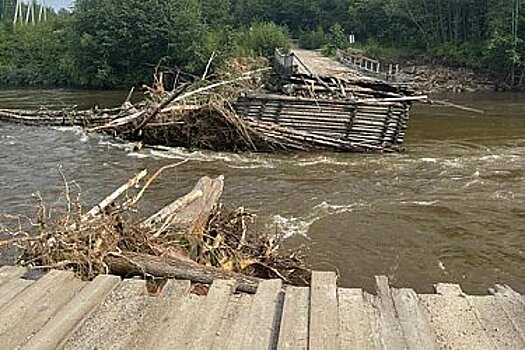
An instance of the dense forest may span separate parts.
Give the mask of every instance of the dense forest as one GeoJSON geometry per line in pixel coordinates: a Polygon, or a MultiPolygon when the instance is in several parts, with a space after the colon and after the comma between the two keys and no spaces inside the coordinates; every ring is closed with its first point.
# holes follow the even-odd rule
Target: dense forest
{"type": "Polygon", "coordinates": [[[193,73],[202,72],[211,53],[217,52],[216,66],[235,56],[270,55],[275,47],[290,45],[291,38],[298,39],[299,44],[307,48],[344,48],[348,46],[347,34],[356,34],[358,47],[373,53],[404,55],[426,55],[452,65],[461,65],[489,72],[513,87],[523,86],[525,78],[525,0],[269,0],[77,0],[73,12],[51,13],[47,22],[25,25],[11,23],[15,0],[0,0],[0,85],[19,85],[78,86],[107,88],[128,86],[150,81],[153,67],[160,63],[167,66],[176,66],[193,73]]]}

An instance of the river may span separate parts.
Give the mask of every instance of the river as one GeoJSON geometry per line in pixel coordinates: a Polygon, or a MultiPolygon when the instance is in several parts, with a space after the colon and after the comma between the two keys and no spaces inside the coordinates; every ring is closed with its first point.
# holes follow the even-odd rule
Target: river
{"type": "MultiPolygon", "coordinates": [[[[303,244],[309,261],[316,269],[339,270],[342,286],[374,289],[374,275],[388,275],[395,286],[412,287],[422,292],[431,291],[433,282],[459,282],[469,293],[483,293],[496,283],[505,283],[525,293],[525,95],[485,93],[451,96],[452,101],[487,110],[486,114],[478,115],[442,107],[418,106],[413,111],[406,143],[407,153],[394,155],[320,154],[283,155],[218,153],[164,148],[153,148],[134,153],[132,145],[101,135],[88,135],[79,129],[63,128],[53,129],[0,124],[0,214],[32,213],[34,204],[31,194],[39,191],[46,200],[52,202],[64,189],[57,167],[60,163],[66,177],[81,187],[85,203],[92,204],[103,198],[136,172],[143,168],[154,169],[186,158],[191,161],[174,171],[164,174],[145,199],[145,210],[157,208],[188,191],[199,178],[205,175],[226,175],[224,202],[249,208],[271,229],[286,233],[290,245],[303,244]]],[[[0,91],[0,108],[34,108],[44,104],[59,108],[73,104],[84,107],[96,104],[103,106],[114,105],[125,99],[127,92],[87,92],[53,90],[49,91],[0,91]]],[[[10,254],[5,254],[3,261],[7,262],[10,254]]]]}

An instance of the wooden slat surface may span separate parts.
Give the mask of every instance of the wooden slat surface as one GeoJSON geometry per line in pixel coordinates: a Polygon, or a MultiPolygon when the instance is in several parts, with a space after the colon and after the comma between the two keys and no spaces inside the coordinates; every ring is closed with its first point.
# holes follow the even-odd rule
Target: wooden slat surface
{"type": "Polygon", "coordinates": [[[105,298],[120,282],[120,278],[116,276],[109,276],[103,275],[97,277],[94,281],[88,284],[67,304],[23,347],[23,349],[44,350],[48,349],[52,350],[56,349],[70,334],[105,298]]]}
{"type": "Polygon", "coordinates": [[[282,286],[281,280],[270,280],[268,281],[261,281],[253,300],[250,315],[248,320],[249,324],[246,332],[243,338],[242,349],[266,350],[272,348],[279,330],[278,325],[276,325],[278,304],[282,286]]]}
{"type": "Polygon", "coordinates": [[[147,309],[149,299],[147,293],[145,281],[139,280],[126,280],[118,285],[89,317],[87,317],[80,327],[76,330],[64,345],[64,349],[112,349],[117,348],[120,343],[125,341],[130,335],[129,330],[133,330],[140,321],[147,309]]]}
{"type": "MultiPolygon", "coordinates": [[[[58,311],[61,308],[68,303],[75,294],[86,284],[80,280],[73,277],[71,273],[61,272],[65,279],[57,280],[47,289],[35,299],[31,300],[24,299],[20,302],[27,302],[26,307],[22,310],[18,307],[18,313],[15,318],[11,314],[9,326],[3,329],[0,335],[0,343],[3,348],[8,349],[14,349],[23,345],[48,322],[58,311]]],[[[29,289],[37,287],[39,283],[34,283],[29,289]]]]}
{"type": "Polygon", "coordinates": [[[430,350],[437,349],[437,345],[434,332],[431,327],[427,316],[424,312],[420,303],[419,298],[415,291],[411,289],[392,289],[391,291],[397,315],[405,336],[406,343],[408,349],[413,350],[421,349],[430,350]]]}
{"type": "Polygon", "coordinates": [[[286,290],[280,329],[278,349],[281,350],[297,350],[308,349],[308,336],[310,292],[310,289],[306,287],[288,287],[286,290]]]}
{"type": "Polygon", "coordinates": [[[27,269],[21,267],[7,266],[3,266],[1,267],[0,268],[0,286],[12,281],[13,279],[17,279],[24,275],[27,270],[27,269]]]}
{"type": "Polygon", "coordinates": [[[400,350],[407,349],[407,345],[404,333],[399,320],[396,316],[396,312],[389,285],[388,277],[382,276],[378,276],[376,279],[378,298],[376,299],[377,303],[376,307],[377,307],[380,313],[380,327],[381,341],[384,347],[393,350],[400,350]]]}
{"type": "Polygon", "coordinates": [[[380,349],[379,338],[379,330],[377,317],[374,308],[370,302],[366,300],[361,289],[338,289],[338,296],[340,331],[339,337],[340,343],[340,349],[356,349],[369,350],[380,349]]]}
{"type": "Polygon", "coordinates": [[[517,329],[511,319],[495,298],[488,296],[467,296],[466,298],[475,311],[478,318],[489,336],[493,340],[496,349],[525,349],[525,334],[517,329]]]}
{"type": "Polygon", "coordinates": [[[122,342],[115,347],[122,350],[141,350],[146,349],[149,342],[170,310],[176,309],[184,296],[188,294],[191,284],[189,281],[181,281],[173,280],[167,282],[159,296],[155,298],[156,302],[150,307],[136,327],[128,330],[129,336],[124,343],[122,342]]]}
{"type": "Polygon", "coordinates": [[[250,325],[249,321],[253,299],[253,295],[243,294],[236,294],[231,296],[225,314],[213,343],[211,349],[224,350],[242,350],[244,336],[247,332],[250,325]]]}
{"type": "Polygon", "coordinates": [[[522,337],[525,337],[525,301],[522,295],[519,294],[507,286],[497,285],[495,290],[494,297],[497,302],[507,315],[511,321],[514,327],[522,337]]]}
{"type": "Polygon", "coordinates": [[[165,315],[162,322],[154,333],[149,336],[149,341],[145,347],[145,349],[156,349],[160,350],[165,349],[182,349],[181,345],[184,341],[187,334],[189,333],[191,324],[195,318],[200,316],[195,314],[195,312],[205,300],[205,297],[200,296],[190,293],[181,298],[180,302],[165,315]]]}
{"type": "Polygon", "coordinates": [[[202,305],[201,309],[194,321],[189,334],[187,334],[188,342],[184,345],[184,349],[203,350],[210,349],[219,329],[222,318],[226,311],[229,300],[234,290],[235,286],[234,281],[217,280],[213,282],[205,301],[202,305]]]}
{"type": "Polygon", "coordinates": [[[11,328],[13,324],[15,324],[20,321],[26,320],[26,317],[31,313],[32,309],[37,308],[41,300],[54,296],[56,292],[60,289],[60,285],[72,280],[74,277],[73,273],[69,273],[58,271],[52,271],[39,280],[35,282],[29,287],[24,290],[0,309],[0,334],[2,334],[11,328]]]}
{"type": "Polygon", "coordinates": [[[31,285],[35,281],[18,278],[16,278],[0,286],[0,310],[5,305],[9,303],[14,297],[18,295],[24,290],[31,285]]]}
{"type": "Polygon", "coordinates": [[[338,333],[339,327],[337,296],[336,274],[332,272],[314,272],[312,275],[312,282],[310,298],[310,307],[309,346],[311,350],[324,350],[339,349],[338,333]]]}
{"type": "Polygon", "coordinates": [[[315,272],[312,277],[312,287],[288,287],[283,290],[280,280],[262,281],[256,294],[233,294],[233,281],[215,281],[206,296],[191,294],[189,281],[169,281],[159,295],[151,296],[146,290],[144,280],[127,280],[121,283],[118,277],[100,276],[93,282],[87,284],[75,278],[72,273],[52,271],[37,281],[21,279],[21,270],[0,269],[0,279],[6,279],[0,286],[0,302],[3,295],[6,302],[0,309],[0,349],[21,349],[216,349],[221,350],[268,349],[426,349],[525,349],[525,298],[507,286],[497,286],[492,295],[472,296],[464,294],[458,285],[440,284],[435,287],[437,294],[420,296],[410,289],[392,289],[386,277],[377,277],[377,297],[358,289],[337,289],[335,273],[315,272]],[[8,294],[9,287],[21,291],[17,294],[8,294]]]}
{"type": "Polygon", "coordinates": [[[438,344],[441,348],[460,349],[464,349],[491,350],[495,348],[495,344],[487,335],[476,314],[472,309],[458,285],[453,285],[441,284],[436,286],[436,291],[441,294],[435,295],[420,295],[420,299],[430,321],[431,326],[434,330],[438,344]]]}

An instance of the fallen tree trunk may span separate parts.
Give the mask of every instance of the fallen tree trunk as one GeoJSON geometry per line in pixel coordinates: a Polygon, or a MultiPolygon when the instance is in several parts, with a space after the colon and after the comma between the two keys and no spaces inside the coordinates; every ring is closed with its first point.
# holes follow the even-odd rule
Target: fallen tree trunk
{"type": "Polygon", "coordinates": [[[149,226],[156,232],[154,236],[159,237],[165,229],[169,227],[177,229],[181,234],[202,236],[206,225],[213,210],[218,204],[224,188],[224,176],[213,179],[207,177],[201,178],[191,192],[185,196],[178,199],[149,218],[142,224],[149,226]]]}
{"type": "Polygon", "coordinates": [[[132,253],[127,253],[123,256],[113,255],[106,256],[105,261],[111,273],[126,277],[150,275],[159,278],[172,278],[184,280],[189,280],[195,283],[211,284],[215,279],[227,279],[236,281],[236,290],[242,292],[255,293],[258,287],[259,279],[242,274],[236,273],[231,273],[218,268],[201,265],[193,261],[174,258],[160,257],[142,254],[132,253]]]}
{"type": "Polygon", "coordinates": [[[214,208],[219,205],[220,198],[222,195],[224,187],[224,177],[222,176],[215,179],[212,179],[208,177],[204,177],[199,181],[194,190],[202,190],[203,196],[192,202],[187,206],[181,209],[173,219],[171,225],[180,228],[184,232],[201,237],[204,233],[205,227],[214,208]]]}

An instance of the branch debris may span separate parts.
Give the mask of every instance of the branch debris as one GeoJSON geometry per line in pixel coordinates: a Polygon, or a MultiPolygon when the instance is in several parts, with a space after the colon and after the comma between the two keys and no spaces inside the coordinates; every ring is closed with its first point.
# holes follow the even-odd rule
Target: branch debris
{"type": "MultiPolygon", "coordinates": [[[[282,238],[278,233],[263,233],[256,230],[256,216],[242,208],[231,208],[220,203],[224,178],[202,178],[190,193],[165,207],[149,218],[141,218],[139,202],[153,181],[158,181],[159,173],[174,166],[165,167],[146,180],[146,170],[135,176],[85,215],[82,203],[67,203],[67,207],[77,209],[58,212],[50,216],[40,196],[37,203],[37,214],[31,230],[23,231],[20,224],[14,229],[9,230],[6,225],[1,225],[2,231],[11,233],[12,239],[1,242],[0,246],[17,246],[23,249],[19,264],[41,269],[60,269],[71,270],[84,279],[91,280],[101,274],[113,273],[129,277],[134,275],[163,278],[169,277],[190,279],[197,283],[210,283],[217,278],[230,278],[236,280],[238,291],[255,292],[259,278],[279,278],[288,283],[298,285],[308,285],[310,272],[299,249],[288,250],[281,248],[282,238]],[[143,178],[146,184],[137,186],[143,178]]],[[[72,188],[68,186],[68,198],[74,198],[72,188]]]]}

